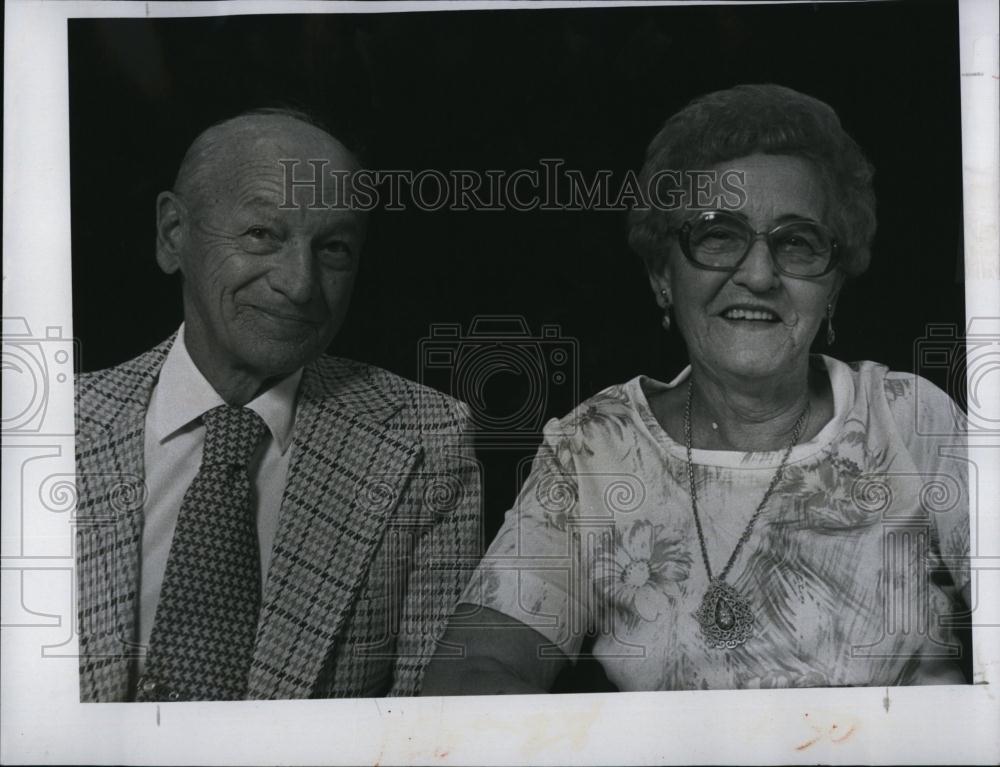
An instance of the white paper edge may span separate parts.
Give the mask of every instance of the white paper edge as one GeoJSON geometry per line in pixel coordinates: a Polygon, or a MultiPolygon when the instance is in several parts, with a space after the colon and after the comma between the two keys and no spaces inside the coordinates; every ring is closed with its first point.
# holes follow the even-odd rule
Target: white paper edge
{"type": "MultiPolygon", "coordinates": [[[[975,441],[972,457],[979,467],[978,513],[973,542],[979,585],[974,667],[980,684],[962,687],[665,693],[202,704],[79,704],[72,620],[71,549],[67,513],[41,512],[37,472],[73,475],[72,438],[5,436],[4,440],[2,553],[3,583],[2,679],[0,761],[41,763],[222,764],[437,764],[872,763],[996,763],[1000,758],[1000,704],[996,688],[1000,659],[1000,524],[998,512],[1000,454],[996,438],[975,441]],[[25,606],[55,606],[25,621],[25,606]],[[31,621],[50,624],[37,629],[16,626],[31,621]]],[[[195,16],[268,12],[397,11],[496,8],[499,2],[453,2],[444,4],[271,2],[184,3],[24,2],[8,3],[5,14],[3,314],[24,317],[37,337],[51,325],[71,339],[70,222],[66,18],[82,16],[195,16]]],[[[1000,316],[1000,258],[998,244],[998,49],[996,0],[960,0],[961,73],[984,73],[961,78],[968,318],[1000,316]]],[[[58,414],[57,433],[72,432],[71,387],[54,387],[49,407],[58,414]]],[[[503,6],[528,8],[606,5],[602,3],[517,2],[503,6]]],[[[995,374],[978,396],[1000,398],[995,374]]]]}

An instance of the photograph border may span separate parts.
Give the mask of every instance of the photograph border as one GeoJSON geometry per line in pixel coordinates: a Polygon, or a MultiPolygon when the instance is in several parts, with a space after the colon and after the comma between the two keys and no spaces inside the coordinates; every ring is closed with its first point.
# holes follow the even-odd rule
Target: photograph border
{"type": "MultiPolygon", "coordinates": [[[[1000,759],[1000,700],[995,688],[1000,662],[1000,445],[996,433],[969,434],[969,455],[980,479],[971,492],[974,632],[973,684],[961,686],[586,694],[530,696],[148,704],[79,704],[72,528],[74,462],[72,378],[72,330],[67,19],[82,17],[148,17],[259,14],[275,11],[273,2],[236,0],[230,3],[13,2],[5,12],[3,315],[23,320],[25,339],[48,345],[45,354],[70,355],[66,373],[54,372],[44,393],[48,427],[43,433],[3,433],[2,674],[0,760],[6,763],[415,764],[905,763],[994,763],[1000,759]]],[[[997,240],[998,43],[995,0],[959,0],[966,309],[968,330],[1000,323],[1000,259],[997,240]]],[[[280,13],[441,11],[622,6],[611,2],[284,3],[280,13]]],[[[984,376],[976,395],[1000,402],[1000,375],[984,376]]],[[[4,371],[4,409],[10,393],[4,371]]]]}

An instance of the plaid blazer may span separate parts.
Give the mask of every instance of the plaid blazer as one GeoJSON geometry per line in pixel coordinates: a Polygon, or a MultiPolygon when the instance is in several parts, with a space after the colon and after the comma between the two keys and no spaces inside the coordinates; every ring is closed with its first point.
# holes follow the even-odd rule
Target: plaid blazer
{"type": "MultiPolygon", "coordinates": [[[[324,356],[305,367],[300,385],[292,451],[269,574],[265,583],[247,696],[252,699],[418,694],[423,673],[482,548],[479,469],[468,440],[467,407],[441,394],[371,366],[324,356]]],[[[118,367],[79,376],[76,383],[76,458],[77,466],[76,557],[82,701],[128,701],[135,657],[143,652],[136,635],[144,498],[144,423],[151,392],[172,340],[118,367]]]]}

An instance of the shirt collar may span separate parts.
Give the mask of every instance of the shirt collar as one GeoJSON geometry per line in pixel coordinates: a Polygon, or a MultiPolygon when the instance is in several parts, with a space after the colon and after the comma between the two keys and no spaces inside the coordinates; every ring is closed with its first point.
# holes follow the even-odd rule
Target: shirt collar
{"type": "MultiPolygon", "coordinates": [[[[182,324],[161,368],[149,409],[147,427],[161,444],[182,429],[189,427],[207,411],[225,403],[192,361],[184,341],[184,325],[182,324]]],[[[294,429],[297,390],[302,376],[301,367],[266,390],[246,405],[257,413],[267,425],[283,455],[291,444],[294,429]]]]}

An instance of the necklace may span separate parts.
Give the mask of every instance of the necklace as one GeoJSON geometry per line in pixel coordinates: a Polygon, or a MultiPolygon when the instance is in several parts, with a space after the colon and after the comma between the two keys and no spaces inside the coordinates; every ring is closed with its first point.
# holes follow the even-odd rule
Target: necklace
{"type": "Polygon", "coordinates": [[[692,509],[704,564],[709,580],[709,586],[695,615],[700,625],[703,638],[710,647],[732,649],[745,643],[753,632],[754,617],[747,599],[725,580],[744,545],[749,538],[757,520],[764,510],[780,479],[791,452],[798,440],[810,408],[808,401],[793,426],[792,436],[779,465],[762,499],[750,519],[726,564],[717,577],[713,577],[702,527],[698,513],[696,487],[692,456],[691,407],[693,386],[689,379],[684,414],[684,430],[687,458],[687,472],[689,481],[692,509]]]}

